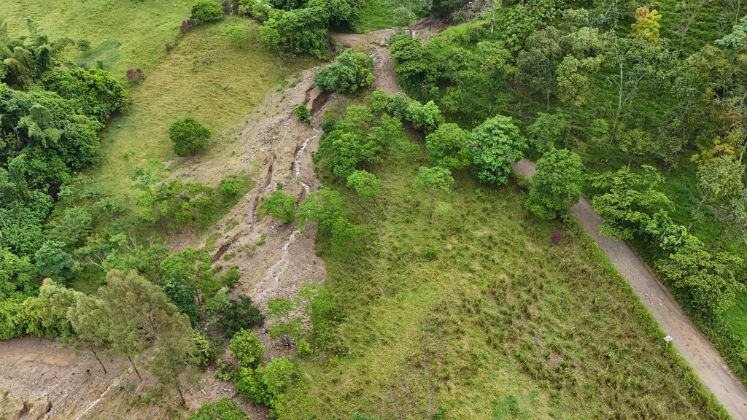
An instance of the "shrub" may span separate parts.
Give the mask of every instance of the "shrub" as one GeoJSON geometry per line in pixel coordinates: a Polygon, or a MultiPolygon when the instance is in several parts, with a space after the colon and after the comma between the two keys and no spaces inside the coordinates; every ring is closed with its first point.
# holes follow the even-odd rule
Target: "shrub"
{"type": "Polygon", "coordinates": [[[236,25],[231,25],[224,28],[223,34],[235,47],[239,48],[244,47],[247,41],[248,37],[248,32],[246,26],[239,24],[234,24],[236,25]]]}
{"type": "Polygon", "coordinates": [[[296,205],[296,199],[295,197],[280,190],[277,190],[270,194],[263,202],[263,208],[273,217],[285,223],[289,223],[295,219],[296,205]]]}
{"type": "Polygon", "coordinates": [[[220,21],[225,17],[224,11],[220,3],[216,0],[200,0],[192,6],[191,13],[191,19],[196,23],[204,23],[220,21]]]}
{"type": "Polygon", "coordinates": [[[259,366],[265,353],[264,347],[260,340],[250,331],[241,328],[231,339],[229,346],[231,351],[239,360],[242,368],[250,368],[254,369],[259,366]]]}
{"type": "Polygon", "coordinates": [[[318,73],[315,78],[315,83],[323,90],[352,94],[363,88],[370,87],[374,79],[372,59],[366,53],[356,53],[349,49],[347,49],[337,58],[337,62],[329,66],[318,73]]]}
{"type": "Polygon", "coordinates": [[[263,43],[272,48],[295,54],[311,54],[318,58],[323,58],[327,49],[327,17],[325,11],[314,8],[304,8],[287,11],[283,10],[272,10],[267,21],[260,27],[260,35],[263,43]]]}
{"type": "Polygon", "coordinates": [[[544,220],[549,220],[566,216],[570,207],[576,203],[580,197],[583,179],[583,166],[580,156],[565,149],[561,150],[552,149],[541,157],[537,163],[537,170],[530,187],[529,196],[525,204],[526,208],[537,217],[544,220]]]}
{"type": "Polygon", "coordinates": [[[309,109],[305,105],[301,104],[294,108],[293,115],[300,121],[309,125],[313,124],[312,123],[312,117],[309,109]]]}
{"type": "Polygon", "coordinates": [[[623,167],[617,171],[594,176],[590,180],[591,191],[595,194],[592,203],[595,210],[603,220],[601,229],[604,234],[620,239],[631,239],[642,236],[655,213],[672,208],[672,202],[665,194],[658,190],[658,186],[665,181],[656,169],[650,166],[642,166],[640,173],[632,171],[630,167],[623,167]]]}
{"type": "Polygon", "coordinates": [[[214,403],[203,403],[198,410],[189,416],[188,420],[249,420],[250,418],[239,404],[229,398],[223,398],[214,403]]]}
{"type": "Polygon", "coordinates": [[[193,333],[192,340],[195,346],[195,352],[194,356],[197,366],[204,368],[215,362],[217,358],[218,354],[217,348],[211,342],[208,337],[203,334],[197,333],[193,333]]]}
{"type": "Polygon", "coordinates": [[[263,380],[261,370],[255,370],[248,368],[242,368],[239,373],[239,376],[236,385],[237,390],[252,404],[267,406],[271,404],[272,398],[263,380]]]}
{"type": "Polygon", "coordinates": [[[347,186],[355,190],[358,195],[364,198],[372,198],[379,193],[381,185],[381,181],[372,173],[362,170],[356,170],[347,177],[347,186]]]}
{"type": "Polygon", "coordinates": [[[273,8],[269,0],[239,0],[239,6],[238,13],[242,15],[249,16],[261,22],[263,22],[267,20],[273,8]]]}
{"type": "Polygon", "coordinates": [[[739,281],[733,267],[740,267],[743,261],[738,257],[724,252],[712,253],[706,250],[704,244],[695,237],[690,236],[678,251],[661,260],[657,265],[658,269],[673,286],[686,296],[688,303],[708,317],[712,318],[722,313],[734,305],[738,293],[744,291],[745,287],[739,281]]]}
{"type": "Polygon", "coordinates": [[[154,223],[164,224],[173,229],[178,229],[188,226],[201,225],[209,219],[216,207],[215,195],[212,189],[199,183],[184,183],[178,180],[173,180],[159,184],[147,186],[145,192],[139,201],[143,207],[143,218],[147,221],[154,223]]]}
{"type": "Polygon", "coordinates": [[[467,148],[469,137],[469,133],[461,128],[457,124],[449,123],[439,125],[438,130],[426,136],[426,146],[430,153],[430,159],[437,165],[452,170],[459,170],[465,167],[469,164],[469,151],[467,148]]]}
{"type": "Polygon", "coordinates": [[[260,325],[264,322],[264,317],[259,309],[253,303],[250,297],[240,295],[238,301],[230,301],[226,307],[222,311],[220,315],[219,324],[223,329],[227,336],[232,336],[238,331],[245,328],[249,328],[260,325]]]}
{"type": "Polygon", "coordinates": [[[423,130],[426,132],[433,132],[445,121],[438,106],[432,101],[430,101],[423,105],[416,101],[411,100],[408,105],[405,114],[405,118],[409,121],[418,129],[423,130]]]}
{"type": "MultiPolygon", "coordinates": [[[[83,114],[97,118],[100,122],[108,119],[111,114],[124,108],[127,104],[127,94],[124,87],[107,72],[100,69],[83,69],[78,67],[64,70],[55,70],[44,77],[44,86],[56,92],[62,97],[71,101],[77,110],[83,114]]],[[[142,70],[140,75],[142,79],[142,70]]]]}
{"type": "Polygon", "coordinates": [[[182,157],[195,155],[197,153],[204,150],[207,146],[207,141],[211,135],[210,131],[195,120],[191,118],[187,118],[174,122],[169,129],[169,136],[174,144],[174,150],[177,155],[182,157]]]}
{"type": "Polygon", "coordinates": [[[235,177],[227,177],[220,181],[218,188],[218,190],[223,197],[227,200],[235,199],[241,191],[241,186],[239,180],[235,177]]]}

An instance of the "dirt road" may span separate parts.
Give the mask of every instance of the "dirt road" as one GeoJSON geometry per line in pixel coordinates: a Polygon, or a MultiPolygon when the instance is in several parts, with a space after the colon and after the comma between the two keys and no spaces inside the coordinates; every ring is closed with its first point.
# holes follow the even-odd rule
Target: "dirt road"
{"type": "MultiPolygon", "coordinates": [[[[672,337],[672,343],[679,353],[690,365],[701,380],[717,399],[735,419],[747,419],[747,390],[733,374],[710,342],[691,322],[676,302],[670,293],[655,277],[647,265],[632,249],[626,242],[601,235],[600,229],[601,220],[587,200],[582,198],[570,211],[584,229],[595,241],[653,316],[665,334],[672,337]]],[[[535,173],[535,164],[529,160],[523,159],[513,167],[515,174],[530,179],[535,173]]]]}

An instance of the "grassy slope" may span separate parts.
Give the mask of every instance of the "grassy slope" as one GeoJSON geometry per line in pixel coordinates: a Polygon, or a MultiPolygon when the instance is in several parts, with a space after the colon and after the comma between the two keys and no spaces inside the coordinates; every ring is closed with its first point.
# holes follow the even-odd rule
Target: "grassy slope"
{"type": "Polygon", "coordinates": [[[124,80],[127,68],[141,68],[148,71],[166,55],[164,45],[168,43],[173,43],[179,32],[180,22],[189,16],[193,0],[171,0],[167,2],[152,0],[138,1],[82,0],[5,0],[0,3],[0,17],[5,18],[12,33],[25,29],[24,17],[31,16],[51,38],[67,37],[77,42],[84,39],[91,42],[91,49],[87,54],[83,54],[73,47],[70,51],[71,58],[76,62],[94,66],[99,59],[116,77],[124,80]]]}
{"type": "Polygon", "coordinates": [[[525,195],[513,186],[496,191],[480,187],[467,175],[459,176],[454,193],[437,198],[451,211],[431,217],[429,198],[413,194],[411,187],[418,165],[426,165],[422,146],[386,160],[387,164],[376,171],[383,181],[383,192],[374,203],[361,201],[345,190],[348,203],[372,227],[369,249],[350,261],[329,254],[323,237],[319,245],[328,266],[328,286],[344,303],[345,320],[338,329],[350,352],[348,357],[303,362],[314,394],[321,402],[320,412],[346,418],[356,413],[379,418],[423,418],[442,409],[447,418],[556,417],[715,417],[719,411],[706,403],[700,386],[673,352],[665,353],[662,334],[621,278],[610,269],[591,242],[573,226],[537,222],[521,207],[525,195]],[[561,246],[551,246],[548,238],[554,229],[563,229],[566,238],[561,246]],[[435,250],[435,260],[427,255],[435,250]]]}
{"type": "Polygon", "coordinates": [[[398,2],[395,0],[367,0],[365,5],[361,12],[361,18],[359,22],[356,26],[356,31],[362,33],[373,31],[375,30],[389,28],[393,26],[393,12],[396,7],[398,2]]]}
{"type": "MultiPolygon", "coordinates": [[[[691,227],[693,233],[706,243],[710,249],[727,251],[739,255],[747,255],[747,241],[744,233],[729,223],[719,219],[705,205],[698,215],[694,214],[700,199],[695,175],[696,167],[689,159],[694,150],[688,150],[683,152],[675,168],[659,167],[666,180],[663,189],[676,206],[672,216],[676,222],[691,227]]],[[[672,48],[682,49],[683,54],[689,54],[723,36],[723,31],[730,31],[730,26],[720,21],[724,6],[716,2],[708,2],[700,6],[692,4],[683,9],[681,1],[665,0],[658,5],[662,15],[662,36],[668,39],[672,48]]],[[[579,127],[588,127],[593,119],[601,116],[609,117],[615,113],[613,107],[616,102],[615,86],[604,76],[600,76],[597,81],[594,101],[584,109],[577,111],[575,124],[579,127]]],[[[651,163],[616,150],[592,150],[580,142],[579,148],[588,170],[598,172],[630,164],[651,163]]],[[[737,298],[737,304],[724,314],[725,325],[731,335],[742,340],[747,340],[747,293],[740,293],[737,298]]],[[[515,96],[506,108],[500,112],[513,115],[526,124],[533,122],[526,116],[547,111],[544,102],[535,98],[515,96]]],[[[667,102],[658,100],[643,104],[649,114],[662,113],[667,102]]],[[[439,37],[455,37],[466,31],[469,24],[450,28],[439,37]]],[[[644,249],[638,249],[644,257],[648,257],[644,249]]],[[[623,26],[620,31],[627,31],[627,27],[623,26]]],[[[649,257],[652,267],[654,261],[649,257]]]]}
{"type": "Polygon", "coordinates": [[[257,25],[245,19],[232,18],[223,23],[197,28],[186,35],[172,52],[147,75],[145,80],[130,91],[132,105],[124,116],[114,120],[104,135],[104,146],[102,150],[102,164],[91,173],[94,181],[109,191],[125,192],[131,189],[128,177],[135,166],[145,166],[157,171],[163,167],[162,161],[174,157],[167,131],[170,124],[179,118],[194,117],[216,133],[232,126],[262,101],[266,94],[276,87],[288,76],[311,64],[309,59],[282,60],[261,45],[257,25]],[[227,25],[244,25],[250,33],[245,47],[238,48],[222,35],[227,25]]]}
{"type": "Polygon", "coordinates": [[[99,59],[116,78],[124,79],[127,68],[143,68],[147,79],[130,89],[130,106],[125,114],[114,119],[104,133],[101,151],[101,165],[90,172],[93,183],[112,193],[126,195],[132,192],[129,176],[135,167],[142,166],[160,172],[163,161],[174,157],[167,135],[167,128],[175,119],[192,116],[216,133],[232,126],[253,109],[274,88],[291,74],[310,65],[313,61],[306,59],[283,60],[260,44],[257,24],[246,19],[230,18],[222,23],[196,28],[183,37],[179,35],[179,23],[189,15],[193,0],[174,0],[166,3],[150,0],[140,2],[97,0],[70,0],[27,2],[19,0],[0,1],[0,16],[6,17],[11,33],[25,32],[24,16],[31,16],[51,38],[88,39],[93,47],[86,55],[72,47],[67,51],[72,61],[93,66],[99,59]],[[235,47],[222,33],[227,25],[241,25],[247,27],[248,37],[245,47],[235,47]],[[177,46],[167,55],[164,46],[168,42],[177,46]]]}

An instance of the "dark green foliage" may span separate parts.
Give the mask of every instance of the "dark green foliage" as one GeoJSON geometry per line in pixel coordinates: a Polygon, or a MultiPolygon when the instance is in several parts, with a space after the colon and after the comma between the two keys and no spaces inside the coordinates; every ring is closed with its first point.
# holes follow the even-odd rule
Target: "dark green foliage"
{"type": "Polygon", "coordinates": [[[532,124],[527,127],[527,133],[531,146],[537,151],[541,153],[547,152],[554,147],[561,147],[563,146],[568,124],[563,114],[558,112],[553,114],[539,112],[537,119],[532,124]]]}
{"type": "Polygon", "coordinates": [[[49,231],[47,236],[51,239],[65,244],[67,248],[76,248],[82,245],[85,240],[93,232],[93,217],[86,209],[78,207],[72,207],[65,210],[60,218],[57,219],[48,225],[49,231]]]}
{"type": "Polygon", "coordinates": [[[641,173],[634,172],[628,167],[624,167],[613,173],[608,173],[591,177],[591,186],[595,194],[593,201],[594,208],[603,219],[602,232],[608,235],[623,239],[630,239],[641,236],[655,213],[662,209],[666,210],[672,207],[671,201],[658,188],[664,180],[655,168],[648,166],[644,166],[641,173]]]}
{"type": "Polygon", "coordinates": [[[266,212],[273,217],[285,223],[289,223],[295,219],[296,205],[296,199],[295,197],[280,190],[272,192],[267,198],[263,199],[262,206],[266,212]]]}
{"type": "Polygon", "coordinates": [[[477,170],[477,176],[480,181],[496,185],[502,185],[508,182],[508,176],[511,170],[511,166],[521,158],[526,148],[526,143],[518,128],[510,117],[500,115],[487,120],[473,130],[470,136],[471,162],[477,170]]]}
{"type": "Polygon", "coordinates": [[[744,292],[745,287],[738,279],[738,274],[733,267],[741,267],[743,259],[724,252],[711,253],[706,250],[703,243],[695,237],[689,236],[676,252],[659,261],[657,267],[664,276],[678,291],[686,296],[688,303],[707,316],[713,318],[733,306],[737,293],[744,292]]]}
{"type": "Polygon", "coordinates": [[[240,405],[230,398],[223,398],[214,403],[203,403],[198,410],[189,416],[188,420],[249,420],[250,418],[240,405]]]}
{"type": "Polygon", "coordinates": [[[373,61],[366,53],[357,53],[347,49],[337,57],[337,62],[327,67],[318,73],[315,77],[315,83],[323,90],[351,94],[363,89],[370,87],[374,80],[373,67],[373,61]]]}
{"type": "Polygon", "coordinates": [[[232,301],[221,311],[219,319],[219,324],[227,336],[231,337],[242,329],[248,329],[257,326],[262,325],[264,321],[264,317],[259,309],[253,303],[250,297],[240,295],[238,301],[232,301]]]}
{"type": "Polygon", "coordinates": [[[191,13],[191,20],[197,23],[206,23],[219,21],[224,19],[225,14],[220,2],[217,0],[199,0],[192,6],[191,13]]]}
{"type": "Polygon", "coordinates": [[[461,170],[469,164],[469,150],[467,147],[469,139],[469,133],[461,128],[456,124],[450,123],[440,124],[437,130],[426,137],[426,145],[430,153],[431,161],[439,166],[452,170],[461,170]]]}
{"type": "Polygon", "coordinates": [[[123,86],[105,71],[100,69],[85,69],[75,68],[54,71],[45,76],[43,82],[47,89],[54,91],[64,98],[70,101],[79,113],[105,121],[114,113],[123,109],[127,104],[127,94],[123,86]]]}
{"type": "Polygon", "coordinates": [[[540,219],[547,220],[566,217],[571,206],[577,202],[581,195],[583,179],[583,166],[580,156],[566,149],[557,150],[552,149],[537,161],[537,171],[532,180],[528,199],[525,204],[531,213],[540,219]]]}
{"type": "Polygon", "coordinates": [[[204,150],[207,146],[207,142],[211,135],[210,131],[195,120],[191,118],[187,118],[182,120],[177,121],[170,126],[169,131],[169,136],[174,144],[174,150],[177,156],[192,156],[204,150]]]}
{"type": "Polygon", "coordinates": [[[63,250],[65,244],[55,241],[45,241],[42,245],[34,254],[34,259],[39,275],[43,277],[48,277],[58,281],[65,280],[69,280],[72,276],[73,259],[71,255],[63,250]]]}
{"type": "Polygon", "coordinates": [[[327,49],[327,20],[328,16],[325,11],[318,8],[305,8],[287,11],[277,10],[271,11],[268,19],[260,29],[261,39],[269,47],[294,54],[310,54],[322,59],[327,49]]]}

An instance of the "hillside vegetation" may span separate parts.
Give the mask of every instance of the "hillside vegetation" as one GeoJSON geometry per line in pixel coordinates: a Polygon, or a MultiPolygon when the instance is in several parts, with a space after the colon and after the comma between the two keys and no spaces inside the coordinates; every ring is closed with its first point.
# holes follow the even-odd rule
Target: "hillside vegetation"
{"type": "Polygon", "coordinates": [[[403,35],[391,41],[398,77],[409,93],[422,100],[433,100],[450,119],[470,129],[496,113],[514,117],[531,143],[527,155],[537,158],[553,149],[569,149],[579,154],[590,177],[584,189],[605,221],[604,230],[609,235],[632,241],[744,381],[746,376],[745,294],[744,265],[747,197],[743,158],[747,140],[747,113],[744,106],[747,85],[744,11],[734,2],[663,2],[651,7],[632,2],[589,2],[535,1],[524,5],[507,3],[486,12],[480,20],[450,28],[426,44],[403,35]]]}
{"type": "Polygon", "coordinates": [[[338,340],[344,354],[301,362],[309,378],[309,391],[319,402],[314,412],[324,418],[324,412],[359,418],[404,417],[468,418],[485,416],[530,418],[547,417],[713,417],[722,415],[673,351],[665,352],[663,336],[627,286],[575,225],[539,222],[521,207],[526,195],[514,184],[496,190],[478,185],[467,173],[458,173],[453,189],[437,192],[414,190],[419,167],[430,163],[421,139],[401,139],[372,171],[381,179],[381,190],[375,199],[362,198],[340,184],[339,188],[345,202],[370,229],[370,239],[360,253],[350,258],[330,250],[328,238],[321,237],[319,246],[328,268],[327,287],[335,298],[338,340]],[[554,246],[550,239],[554,231],[562,231],[562,241],[554,246]]]}

